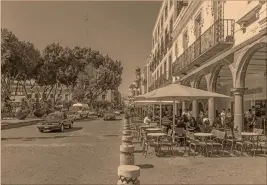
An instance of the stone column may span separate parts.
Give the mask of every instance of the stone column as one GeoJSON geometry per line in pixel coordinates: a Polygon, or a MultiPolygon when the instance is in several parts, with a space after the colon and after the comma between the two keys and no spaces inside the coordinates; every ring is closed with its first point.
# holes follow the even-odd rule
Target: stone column
{"type": "Polygon", "coordinates": [[[182,111],[183,113],[186,108],[186,102],[184,100],[182,103],[182,111]]]}
{"type": "Polygon", "coordinates": [[[140,175],[140,167],[132,165],[122,165],[118,167],[118,173],[119,179],[117,183],[119,185],[140,185],[140,180],[139,182],[138,178],[140,175]]]}
{"type": "Polygon", "coordinates": [[[237,128],[239,132],[240,132],[244,130],[244,93],[247,88],[233,88],[232,91],[234,94],[234,124],[234,128],[237,128]]]}
{"type": "Polygon", "coordinates": [[[215,99],[214,98],[210,98],[209,100],[208,98],[208,116],[211,124],[213,124],[213,122],[215,119],[215,111],[216,113],[215,108],[215,99]]]}
{"type": "Polygon", "coordinates": [[[196,100],[195,99],[192,103],[192,116],[196,118],[197,118],[199,114],[199,110],[197,109],[199,109],[198,105],[198,101],[196,100]]]}

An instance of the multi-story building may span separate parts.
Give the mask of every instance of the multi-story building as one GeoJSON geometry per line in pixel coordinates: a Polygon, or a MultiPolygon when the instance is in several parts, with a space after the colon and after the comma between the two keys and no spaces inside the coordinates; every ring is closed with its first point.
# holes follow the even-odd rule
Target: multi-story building
{"type": "Polygon", "coordinates": [[[43,98],[44,95],[47,98],[55,98],[59,100],[67,100],[67,101],[72,99],[72,94],[70,90],[66,87],[64,86],[60,87],[62,86],[60,84],[56,85],[56,89],[55,87],[51,92],[49,90],[45,91],[44,88],[44,87],[37,86],[33,86],[32,83],[28,82],[26,82],[25,89],[27,90],[24,90],[24,87],[21,85],[17,84],[17,82],[14,82],[11,86],[11,99],[15,101],[16,102],[20,102],[21,99],[25,97],[29,99],[43,98]]]}
{"type": "Polygon", "coordinates": [[[163,1],[152,35],[152,47],[151,56],[148,60],[147,82],[149,92],[153,90],[171,83],[173,77],[178,77],[181,84],[205,90],[217,92],[231,96],[230,100],[215,100],[212,98],[207,101],[201,100],[187,103],[183,102],[183,109],[188,108],[192,109],[193,115],[197,116],[200,109],[208,110],[209,118],[214,121],[215,115],[215,110],[231,109],[234,114],[235,125],[241,130],[243,129],[244,116],[244,111],[253,106],[264,114],[266,114],[266,86],[267,52],[267,5],[266,1],[228,1],[211,0],[207,1],[163,1]]]}

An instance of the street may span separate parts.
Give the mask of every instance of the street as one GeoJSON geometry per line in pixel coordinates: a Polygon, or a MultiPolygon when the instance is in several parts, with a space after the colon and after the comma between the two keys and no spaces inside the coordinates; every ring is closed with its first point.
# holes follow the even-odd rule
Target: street
{"type": "MultiPolygon", "coordinates": [[[[39,133],[35,125],[5,130],[2,131],[2,184],[114,184],[118,181],[117,172],[119,164],[120,155],[119,147],[121,143],[122,123],[123,125],[122,116],[116,121],[110,121],[104,122],[103,119],[95,118],[93,120],[77,121],[74,128],[70,130],[65,129],[64,133],[57,132],[45,133],[39,133]]],[[[154,153],[145,157],[138,152],[142,149],[139,144],[135,140],[135,165],[141,166],[141,174],[139,178],[142,184],[215,184],[262,184],[266,182],[266,158],[262,157],[221,157],[207,158],[202,156],[192,157],[156,157],[154,153]]]]}
{"type": "Polygon", "coordinates": [[[109,184],[117,181],[117,169],[119,165],[119,146],[121,142],[121,130],[122,120],[105,122],[101,119],[86,121],[79,121],[75,122],[74,128],[70,130],[66,129],[63,133],[58,132],[44,133],[39,133],[35,125],[11,129],[2,131],[2,173],[1,175],[3,184],[83,184],[87,183],[94,184],[100,183],[109,184]]]}

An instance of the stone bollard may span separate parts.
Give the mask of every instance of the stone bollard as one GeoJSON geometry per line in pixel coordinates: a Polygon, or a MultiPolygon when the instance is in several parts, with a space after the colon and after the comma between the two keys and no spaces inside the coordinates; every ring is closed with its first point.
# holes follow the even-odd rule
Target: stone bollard
{"type": "Polygon", "coordinates": [[[120,147],[120,165],[134,165],[134,145],[128,145],[122,144],[120,147]]]}
{"type": "Polygon", "coordinates": [[[131,130],[124,130],[123,132],[123,136],[132,136],[132,134],[131,130]]]}
{"type": "Polygon", "coordinates": [[[128,145],[132,145],[133,137],[134,136],[124,136],[123,134],[122,139],[122,144],[128,145]]]}
{"type": "Polygon", "coordinates": [[[119,179],[117,183],[119,185],[140,185],[140,180],[139,182],[138,178],[140,175],[140,168],[138,166],[130,165],[122,165],[118,167],[118,173],[119,179]]]}

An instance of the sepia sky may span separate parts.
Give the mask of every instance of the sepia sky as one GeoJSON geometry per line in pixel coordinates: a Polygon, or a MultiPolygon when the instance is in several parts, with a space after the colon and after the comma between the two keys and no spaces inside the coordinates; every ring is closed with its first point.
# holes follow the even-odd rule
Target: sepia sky
{"type": "Polygon", "coordinates": [[[103,1],[95,2],[86,2],[82,1],[78,2],[65,1],[45,2],[46,1],[32,2],[29,1],[25,2],[2,2],[1,9],[1,27],[11,30],[19,39],[29,41],[35,44],[38,49],[43,50],[46,45],[54,42],[58,42],[65,46],[73,47],[77,45],[84,46],[89,46],[101,52],[105,55],[107,54],[116,60],[121,60],[124,68],[123,77],[123,81],[120,90],[123,94],[128,94],[128,88],[130,84],[135,78],[134,71],[137,66],[142,68],[151,50],[152,30],[154,25],[160,8],[161,1],[150,2],[132,1],[125,2],[121,1],[107,2],[103,1]],[[88,20],[86,21],[86,15],[88,15],[88,20]]]}

